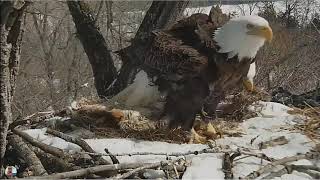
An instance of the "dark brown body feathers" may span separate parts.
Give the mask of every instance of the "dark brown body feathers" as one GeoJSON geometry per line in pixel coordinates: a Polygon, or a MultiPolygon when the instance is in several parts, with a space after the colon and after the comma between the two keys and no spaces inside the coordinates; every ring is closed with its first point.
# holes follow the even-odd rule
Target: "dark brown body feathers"
{"type": "Polygon", "coordinates": [[[167,93],[165,109],[164,114],[170,118],[170,127],[174,128],[180,126],[187,130],[192,127],[196,114],[200,111],[203,106],[211,113],[215,113],[216,105],[223,99],[225,92],[236,87],[247,74],[252,60],[246,59],[239,62],[237,57],[227,60],[227,54],[217,53],[218,47],[213,40],[212,35],[215,30],[226,22],[229,17],[222,13],[220,9],[213,7],[209,15],[198,13],[179,21],[170,28],[166,30],[154,32],[153,40],[146,52],[145,60],[143,63],[142,69],[146,71],[148,76],[156,78],[155,83],[159,88],[160,91],[167,93]]]}

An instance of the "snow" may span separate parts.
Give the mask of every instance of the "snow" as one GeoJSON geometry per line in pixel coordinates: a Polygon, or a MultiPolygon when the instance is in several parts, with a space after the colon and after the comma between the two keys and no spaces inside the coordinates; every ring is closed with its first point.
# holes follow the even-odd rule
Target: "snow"
{"type": "Polygon", "coordinates": [[[224,175],[221,168],[222,160],[222,154],[202,154],[198,155],[191,155],[187,160],[189,159],[192,163],[192,165],[191,166],[187,168],[187,170],[184,174],[182,179],[223,179],[224,175]]]}
{"type": "MultiPolygon", "coordinates": [[[[260,116],[246,120],[239,125],[244,134],[240,137],[224,137],[215,141],[217,145],[224,147],[228,147],[232,149],[243,148],[250,149],[250,151],[258,153],[258,152],[265,153],[268,157],[275,158],[282,158],[295,155],[298,153],[305,153],[315,146],[315,143],[306,136],[298,132],[294,132],[287,129],[301,119],[297,116],[286,113],[290,108],[281,104],[270,102],[258,102],[250,107],[251,110],[258,111],[260,116]],[[259,144],[282,136],[286,138],[287,143],[281,145],[269,146],[263,149],[259,150],[259,144]],[[253,142],[250,141],[255,138],[253,142]]],[[[104,153],[105,147],[112,153],[124,154],[138,152],[167,153],[180,153],[205,149],[208,145],[198,144],[175,144],[163,142],[155,142],[132,139],[86,139],[86,142],[97,152],[104,153]]],[[[222,168],[222,160],[223,156],[220,152],[213,154],[190,155],[186,156],[186,160],[190,161],[190,165],[184,174],[182,179],[223,179],[224,175],[222,168]]],[[[24,131],[42,142],[62,149],[74,151],[78,151],[81,149],[77,145],[70,143],[58,138],[49,136],[45,134],[45,128],[43,129],[32,129],[24,131]]],[[[245,176],[253,171],[257,170],[267,163],[267,162],[254,157],[250,157],[236,161],[233,171],[236,178],[245,176]]],[[[120,163],[141,162],[158,162],[166,159],[166,155],[135,155],[133,156],[118,156],[120,163]]],[[[280,179],[311,179],[311,177],[303,173],[293,172],[295,173],[283,175],[280,179]]],[[[295,164],[310,165],[313,163],[308,160],[301,160],[293,163],[295,164]]],[[[107,159],[110,157],[104,157],[107,159]]]]}

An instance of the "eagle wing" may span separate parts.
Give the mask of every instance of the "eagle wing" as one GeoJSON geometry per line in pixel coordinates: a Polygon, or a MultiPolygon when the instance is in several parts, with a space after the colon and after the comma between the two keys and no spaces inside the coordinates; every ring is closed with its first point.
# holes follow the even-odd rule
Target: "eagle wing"
{"type": "Polygon", "coordinates": [[[225,14],[224,14],[219,6],[213,6],[210,11],[209,15],[201,13],[194,14],[189,17],[180,20],[171,27],[168,31],[170,33],[181,39],[186,43],[193,46],[198,45],[198,44],[194,42],[200,42],[206,48],[217,49],[216,44],[213,39],[213,35],[215,30],[225,24],[231,17],[225,14]]]}
{"type": "Polygon", "coordinates": [[[208,65],[208,59],[212,54],[216,54],[216,49],[218,48],[212,37],[215,30],[226,22],[228,18],[221,10],[219,7],[213,7],[208,15],[200,13],[194,14],[189,17],[182,19],[166,30],[156,31],[153,32],[153,38],[146,53],[143,65],[144,69],[155,75],[159,74],[165,74],[168,76],[173,75],[179,79],[183,77],[198,76],[208,65]]]}
{"type": "Polygon", "coordinates": [[[159,74],[176,75],[176,77],[181,77],[194,76],[200,73],[203,69],[207,67],[208,61],[208,57],[201,53],[193,47],[187,44],[182,40],[169,33],[162,31],[154,32],[154,37],[152,42],[146,52],[145,59],[143,63],[143,67],[151,74],[159,74]]]}

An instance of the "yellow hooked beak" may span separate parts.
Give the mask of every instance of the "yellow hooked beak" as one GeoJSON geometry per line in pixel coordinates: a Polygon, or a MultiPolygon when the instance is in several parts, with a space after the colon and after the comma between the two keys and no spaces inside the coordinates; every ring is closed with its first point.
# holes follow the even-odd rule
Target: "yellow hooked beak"
{"type": "Polygon", "coordinates": [[[272,42],[271,41],[273,37],[273,34],[272,29],[268,26],[257,26],[259,27],[255,27],[251,29],[251,30],[247,32],[247,34],[252,35],[254,35],[259,36],[265,38],[268,42],[272,42]]]}

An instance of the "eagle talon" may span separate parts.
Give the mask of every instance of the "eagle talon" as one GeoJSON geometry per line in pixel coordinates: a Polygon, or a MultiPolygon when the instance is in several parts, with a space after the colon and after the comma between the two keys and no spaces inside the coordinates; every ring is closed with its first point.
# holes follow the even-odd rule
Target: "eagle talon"
{"type": "Polygon", "coordinates": [[[246,80],[243,80],[243,84],[245,89],[249,92],[254,93],[256,93],[256,89],[252,82],[248,79],[244,79],[246,80]]]}
{"type": "Polygon", "coordinates": [[[209,122],[206,127],[206,132],[205,130],[204,134],[208,139],[212,139],[216,137],[217,137],[218,133],[219,134],[216,129],[218,129],[210,122],[209,122]]]}
{"type": "Polygon", "coordinates": [[[207,138],[198,134],[194,128],[192,128],[190,134],[189,142],[187,143],[191,144],[193,143],[200,144],[198,143],[203,144],[207,142],[207,138]]]}

